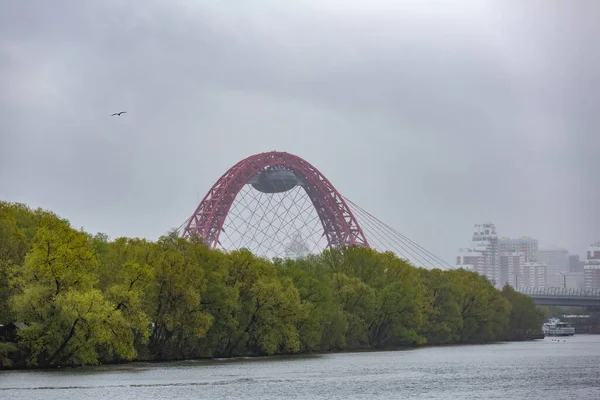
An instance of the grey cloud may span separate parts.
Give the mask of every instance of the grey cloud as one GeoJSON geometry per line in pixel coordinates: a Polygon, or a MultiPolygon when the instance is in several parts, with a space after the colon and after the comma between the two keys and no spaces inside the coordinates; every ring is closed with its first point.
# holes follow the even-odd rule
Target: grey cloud
{"type": "Polygon", "coordinates": [[[598,71],[596,2],[583,2],[565,9],[559,1],[518,5],[460,2],[436,12],[406,3],[401,10],[396,2],[346,3],[309,1],[282,3],[264,2],[254,7],[185,1],[148,3],[143,9],[133,2],[57,1],[51,4],[32,0],[12,3],[0,16],[0,197],[55,209],[78,225],[110,234],[155,237],[183,221],[215,180],[238,160],[253,153],[278,149],[298,154],[322,170],[344,194],[418,242],[452,262],[455,250],[467,241],[473,223],[493,219],[502,234],[537,236],[543,243],[563,245],[578,253],[600,236],[597,179],[598,71]],[[122,109],[130,111],[123,119],[108,118],[109,113],[122,109]]]}

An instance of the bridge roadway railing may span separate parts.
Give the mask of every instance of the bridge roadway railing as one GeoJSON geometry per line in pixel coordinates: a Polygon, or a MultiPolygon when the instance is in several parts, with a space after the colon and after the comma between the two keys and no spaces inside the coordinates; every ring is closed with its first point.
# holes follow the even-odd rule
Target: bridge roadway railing
{"type": "Polygon", "coordinates": [[[547,305],[600,306],[600,288],[583,289],[577,288],[551,287],[520,287],[515,290],[521,293],[532,297],[538,305],[547,305]]]}
{"type": "Polygon", "coordinates": [[[516,289],[516,290],[524,294],[532,296],[550,296],[583,297],[587,297],[596,298],[600,299],[600,288],[593,288],[587,289],[575,288],[553,287],[520,287],[516,289]]]}

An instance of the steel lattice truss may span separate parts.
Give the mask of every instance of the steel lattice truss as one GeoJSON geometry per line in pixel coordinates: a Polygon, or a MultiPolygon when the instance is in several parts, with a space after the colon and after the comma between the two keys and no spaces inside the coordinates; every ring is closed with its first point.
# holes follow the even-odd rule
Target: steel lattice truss
{"type": "Polygon", "coordinates": [[[302,187],[296,187],[283,193],[267,194],[258,191],[246,184],[238,194],[228,213],[219,240],[221,249],[234,249],[247,248],[255,254],[271,258],[275,257],[284,258],[295,258],[317,253],[325,249],[328,245],[319,216],[314,207],[311,200],[302,187]]]}
{"type": "MultiPolygon", "coordinates": [[[[252,241],[252,233],[243,231],[234,221],[242,219],[259,211],[256,200],[254,212],[250,206],[239,205],[252,200],[240,200],[236,203],[237,197],[246,186],[270,168],[277,167],[293,174],[300,184],[289,192],[304,190],[321,224],[321,230],[328,246],[339,247],[353,245],[370,246],[353,214],[341,195],[325,177],[313,166],[299,157],[285,152],[270,152],[255,155],[238,162],[222,176],[209,191],[188,221],[183,231],[183,237],[199,237],[212,248],[220,246],[226,248],[225,244],[220,241],[221,233],[227,232],[227,239],[236,243],[239,237],[240,243],[247,238],[257,245],[256,237],[252,241]],[[226,229],[226,220],[235,204],[231,218],[231,238],[226,229]],[[239,214],[245,217],[235,217],[239,214]]],[[[258,226],[259,234],[266,238],[275,237],[275,242],[281,244],[284,239],[290,240],[306,236],[306,240],[314,242],[317,247],[319,241],[307,238],[313,231],[309,223],[301,223],[301,228],[288,232],[284,230],[282,224],[275,226],[274,220],[264,224],[262,219],[258,226]],[[278,235],[272,235],[276,230],[278,235]]],[[[290,206],[294,201],[281,204],[275,210],[266,206],[266,211],[275,214],[283,210],[289,215],[291,211],[290,206]]],[[[268,195],[274,197],[285,195],[286,200],[295,194],[284,192],[268,195]]],[[[262,243],[260,247],[270,246],[268,243],[262,243]]],[[[253,245],[244,245],[245,248],[253,245]]]]}

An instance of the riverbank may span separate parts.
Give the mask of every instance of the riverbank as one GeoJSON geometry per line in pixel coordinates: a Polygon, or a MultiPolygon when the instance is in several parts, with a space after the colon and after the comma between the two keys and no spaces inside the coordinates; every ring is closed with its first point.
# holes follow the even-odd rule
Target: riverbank
{"type": "MultiPolygon", "coordinates": [[[[325,355],[392,352],[409,351],[431,348],[448,348],[472,346],[477,346],[496,345],[504,343],[521,342],[527,342],[537,340],[543,340],[544,336],[540,337],[498,341],[483,343],[460,343],[438,344],[425,344],[417,346],[378,348],[341,349],[325,351],[316,351],[300,353],[283,353],[272,355],[255,355],[224,357],[217,358],[213,357],[188,358],[163,360],[153,359],[136,359],[125,361],[105,363],[99,363],[95,365],[79,365],[43,367],[23,365],[16,365],[9,368],[0,368],[0,370],[25,370],[48,371],[62,369],[75,369],[88,367],[105,366],[120,366],[140,364],[157,364],[174,363],[190,361],[209,362],[213,361],[215,362],[232,361],[263,360],[267,359],[272,360],[283,359],[292,360],[296,359],[301,360],[305,358],[327,356],[325,355]]],[[[8,343],[12,345],[16,345],[16,343],[8,343]]]]}

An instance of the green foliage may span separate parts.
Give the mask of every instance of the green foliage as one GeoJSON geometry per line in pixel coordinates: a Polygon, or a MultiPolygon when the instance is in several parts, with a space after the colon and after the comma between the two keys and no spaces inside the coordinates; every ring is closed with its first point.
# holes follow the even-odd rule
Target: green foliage
{"type": "MultiPolygon", "coordinates": [[[[48,306],[44,308],[45,313],[38,318],[30,318],[28,327],[23,329],[19,332],[20,338],[19,344],[26,353],[31,355],[28,361],[31,365],[66,365],[96,364],[99,360],[99,350],[103,349],[109,357],[115,355],[123,359],[131,359],[136,355],[132,345],[132,333],[127,328],[127,324],[122,313],[115,309],[114,305],[106,300],[100,291],[94,289],[85,292],[74,290],[68,290],[54,297],[48,306]]],[[[32,309],[22,302],[17,302],[17,314],[25,316],[32,309]]],[[[28,297],[24,297],[17,300],[25,301],[28,297]]]]}
{"type": "Polygon", "coordinates": [[[32,210],[21,204],[0,203],[0,301],[10,306],[0,308],[0,324],[15,321],[25,324],[18,332],[18,348],[0,345],[0,363],[5,367],[15,360],[24,365],[48,366],[93,364],[139,359],[173,359],[244,356],[350,349],[413,346],[425,344],[480,343],[504,339],[520,339],[540,328],[541,314],[530,299],[507,288],[500,293],[482,276],[462,270],[446,271],[419,269],[392,254],[359,247],[332,249],[298,260],[265,260],[244,249],[227,253],[211,250],[199,241],[182,239],[171,233],[154,242],[141,239],[120,238],[113,240],[102,234],[90,235],[72,228],[67,221],[43,210],[32,210]]]}
{"type": "Polygon", "coordinates": [[[121,309],[107,298],[114,290],[105,294],[96,288],[99,265],[89,236],[70,227],[67,222],[48,213],[41,217],[31,248],[24,261],[20,274],[15,280],[21,292],[11,298],[12,308],[17,319],[28,326],[19,331],[19,345],[28,356],[27,363],[33,365],[94,364],[99,362],[100,351],[108,358],[115,356],[124,359],[132,359],[136,355],[133,346],[133,333],[129,327],[135,320],[126,319],[121,309]]]}
{"type": "Polygon", "coordinates": [[[533,299],[516,291],[509,286],[505,286],[501,292],[503,297],[510,303],[511,307],[508,326],[506,327],[505,338],[508,340],[522,340],[536,334],[540,333],[542,324],[545,318],[544,313],[535,307],[533,299]]]}
{"type": "Polygon", "coordinates": [[[198,338],[204,336],[212,323],[212,316],[203,310],[201,302],[201,297],[204,290],[204,283],[203,272],[196,257],[194,245],[187,241],[170,236],[161,238],[150,255],[149,262],[153,269],[154,279],[148,291],[146,309],[149,316],[153,322],[153,326],[149,344],[151,353],[155,354],[160,358],[166,357],[184,358],[183,350],[189,338],[198,338]]]}
{"type": "MultiPolygon", "coordinates": [[[[18,289],[13,282],[13,278],[19,273],[19,266],[23,264],[24,260],[29,248],[27,234],[26,230],[19,223],[20,217],[23,211],[30,212],[27,208],[21,205],[0,202],[0,304],[7,305],[11,297],[18,293],[18,289]]],[[[10,322],[14,317],[9,307],[0,307],[0,324],[10,322]]]]}
{"type": "Polygon", "coordinates": [[[423,327],[423,333],[428,343],[437,344],[443,344],[454,343],[459,340],[459,334],[462,330],[463,324],[463,320],[459,303],[460,295],[460,287],[454,283],[460,272],[456,273],[445,272],[438,269],[429,270],[421,269],[420,273],[426,292],[424,306],[425,319],[423,327]]]}
{"type": "Polygon", "coordinates": [[[211,308],[216,311],[218,324],[209,333],[210,340],[217,345],[212,356],[230,356],[256,354],[273,354],[277,352],[297,352],[300,347],[300,340],[297,328],[299,321],[306,318],[306,312],[301,303],[299,294],[291,280],[278,277],[276,269],[272,263],[254,256],[246,250],[229,253],[225,269],[220,276],[217,285],[219,292],[224,294],[222,300],[211,295],[211,308]]]}
{"type": "Polygon", "coordinates": [[[452,284],[456,286],[459,291],[458,304],[462,321],[462,326],[458,332],[458,339],[460,343],[482,343],[501,339],[503,331],[508,322],[508,316],[510,309],[510,305],[484,276],[472,272],[462,271],[453,271],[450,273],[455,275],[452,284]]]}
{"type": "Polygon", "coordinates": [[[11,356],[18,353],[18,349],[14,344],[6,343],[0,343],[0,368],[9,368],[13,366],[13,360],[11,356]]]}

